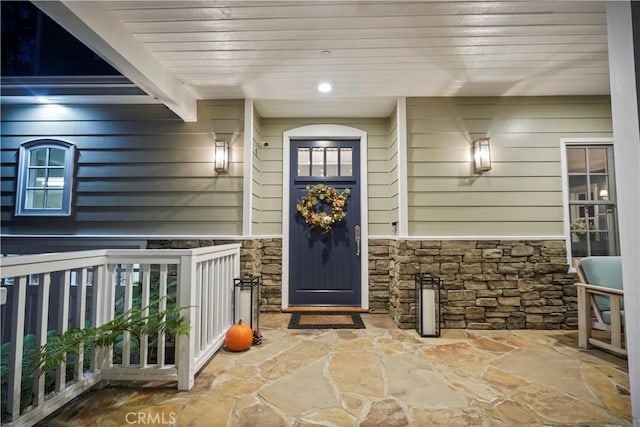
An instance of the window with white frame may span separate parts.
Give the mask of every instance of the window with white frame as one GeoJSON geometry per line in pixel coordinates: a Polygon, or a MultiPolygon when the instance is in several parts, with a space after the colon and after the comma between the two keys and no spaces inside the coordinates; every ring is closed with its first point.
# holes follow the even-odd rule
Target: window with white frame
{"type": "Polygon", "coordinates": [[[569,216],[571,251],[572,257],[598,256],[609,256],[619,254],[618,243],[616,212],[616,200],[613,149],[612,144],[568,144],[566,148],[569,216]]]}
{"type": "Polygon", "coordinates": [[[23,216],[68,216],[71,212],[71,206],[75,149],[74,145],[63,141],[48,139],[42,139],[28,142],[20,145],[17,187],[16,192],[16,215],[23,216]]]}

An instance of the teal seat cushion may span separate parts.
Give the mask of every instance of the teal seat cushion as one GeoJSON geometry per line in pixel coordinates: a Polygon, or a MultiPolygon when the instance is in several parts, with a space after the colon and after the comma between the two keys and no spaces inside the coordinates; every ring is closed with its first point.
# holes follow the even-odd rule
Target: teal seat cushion
{"type": "MultiPolygon", "coordinates": [[[[593,256],[580,259],[580,265],[583,271],[588,284],[615,289],[623,290],[621,256],[593,256]]],[[[610,311],[609,297],[596,295],[595,299],[599,309],[605,311],[610,311]]],[[[625,308],[622,302],[621,303],[621,309],[625,308]]]]}
{"type": "MultiPolygon", "coordinates": [[[[608,324],[609,326],[611,323],[611,312],[609,311],[603,311],[602,314],[603,319],[604,323],[608,324]]],[[[621,310],[620,314],[621,318],[621,325],[624,326],[625,324],[624,310],[621,310]]]]}

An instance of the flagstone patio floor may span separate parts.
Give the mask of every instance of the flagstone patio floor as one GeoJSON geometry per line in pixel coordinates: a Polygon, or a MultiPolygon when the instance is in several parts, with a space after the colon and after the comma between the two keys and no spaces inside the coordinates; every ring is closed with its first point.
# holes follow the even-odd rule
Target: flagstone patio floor
{"type": "Polygon", "coordinates": [[[440,338],[420,338],[414,330],[399,330],[385,314],[363,314],[366,330],[288,330],[288,314],[263,314],[260,320],[264,343],[240,354],[221,350],[199,374],[191,391],[176,391],[175,384],[158,387],[109,387],[87,393],[46,421],[47,426],[102,426],[145,425],[270,427],[275,426],[460,426],[523,425],[631,425],[631,408],[626,360],[597,350],[584,351],[577,348],[577,331],[495,331],[445,330],[440,338]]]}

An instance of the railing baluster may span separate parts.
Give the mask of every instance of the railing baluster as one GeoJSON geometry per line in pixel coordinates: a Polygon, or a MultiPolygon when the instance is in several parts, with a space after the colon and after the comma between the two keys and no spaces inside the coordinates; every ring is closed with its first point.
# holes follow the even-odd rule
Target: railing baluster
{"type": "Polygon", "coordinates": [[[201,323],[200,319],[202,318],[203,311],[201,305],[202,287],[203,289],[202,278],[202,264],[198,262],[195,266],[196,273],[193,278],[195,282],[195,290],[194,290],[196,297],[194,310],[196,311],[196,317],[198,320],[193,327],[193,331],[196,345],[193,357],[197,358],[201,351],[202,347],[201,323]]]}
{"type": "MultiPolygon", "coordinates": [[[[70,271],[68,269],[64,271],[61,291],[59,295],[59,310],[58,317],[59,315],[58,333],[63,334],[67,331],[68,327],[70,304],[70,271]]],[[[60,392],[64,389],[66,381],[66,362],[61,362],[56,373],[55,388],[57,392],[60,392]]]]}
{"type": "MultiPolygon", "coordinates": [[[[159,287],[159,311],[163,311],[166,310],[167,304],[167,280],[168,276],[166,263],[160,266],[159,287]]],[[[157,339],[158,343],[157,348],[157,363],[158,367],[164,367],[165,363],[165,346],[166,336],[164,332],[160,332],[157,339]]],[[[162,320],[165,319],[164,315],[162,320]]]]}
{"type": "MultiPolygon", "coordinates": [[[[106,284],[104,291],[106,306],[103,313],[104,314],[101,325],[115,319],[115,306],[117,291],[117,289],[120,285],[117,273],[117,265],[111,264],[109,267],[109,277],[108,284],[106,284]]],[[[113,365],[114,348],[111,346],[102,350],[105,354],[102,365],[102,367],[112,367],[113,365]]]]}
{"type": "Polygon", "coordinates": [[[201,300],[201,321],[202,325],[201,348],[205,350],[209,342],[209,329],[208,318],[210,317],[211,307],[209,304],[209,288],[208,283],[209,267],[208,262],[205,260],[200,262],[202,273],[201,278],[203,294],[201,300]]]}
{"type": "MultiPolygon", "coordinates": [[[[133,290],[133,265],[130,263],[126,265],[125,278],[124,301],[124,312],[128,311],[132,308],[133,290]]],[[[131,341],[130,332],[124,331],[122,334],[122,366],[125,367],[130,365],[131,348],[131,341]]]]}
{"type": "MultiPolygon", "coordinates": [[[[220,281],[220,287],[223,289],[229,286],[229,283],[231,283],[231,296],[235,291],[233,288],[233,278],[237,276],[233,274],[233,267],[231,264],[231,258],[227,256],[221,259],[220,262],[222,263],[223,267],[222,277],[220,281]]],[[[222,318],[220,321],[221,324],[225,325],[230,316],[233,323],[233,315],[229,316],[231,315],[230,303],[228,303],[223,306],[227,308],[222,314],[222,318]]],[[[246,324],[250,324],[251,319],[242,319],[246,324]]]]}
{"type": "MultiPolygon", "coordinates": [[[[40,347],[47,343],[48,322],[49,304],[49,295],[51,280],[51,273],[45,273],[42,282],[39,287],[38,292],[38,299],[36,335],[36,344],[40,347]]],[[[35,397],[33,405],[38,406],[44,403],[45,397],[45,372],[37,372],[37,376],[34,380],[34,393],[35,397]]]]}
{"type": "MultiPolygon", "coordinates": [[[[142,316],[145,317],[149,315],[150,291],[150,264],[144,264],[140,266],[142,277],[142,286],[141,307],[143,307],[142,316]]],[[[148,337],[146,334],[140,337],[140,346],[139,344],[140,352],[140,367],[147,367],[148,355],[148,337]]]]}
{"type": "Polygon", "coordinates": [[[207,263],[209,272],[207,280],[207,285],[209,289],[209,301],[208,303],[210,308],[209,315],[207,319],[209,334],[208,340],[210,344],[213,342],[216,336],[215,331],[215,313],[218,309],[216,305],[216,291],[213,278],[214,276],[214,264],[212,260],[208,260],[207,263]]]}
{"type": "Polygon", "coordinates": [[[27,276],[20,276],[14,289],[12,309],[11,350],[9,362],[8,394],[7,397],[7,411],[11,420],[16,419],[20,414],[22,371],[24,331],[25,311],[26,298],[27,276]]]}
{"type": "MultiPolygon", "coordinates": [[[[88,275],[87,268],[82,268],[81,273],[80,282],[77,287],[77,302],[76,309],[77,327],[80,329],[85,329],[86,298],[88,275]]],[[[77,381],[83,377],[84,353],[84,343],[79,344],[79,351],[74,370],[74,379],[77,381]]]]}
{"type": "MultiPolygon", "coordinates": [[[[214,286],[215,286],[218,294],[218,304],[223,301],[220,298],[220,293],[222,289],[222,259],[215,259],[216,279],[214,286]]],[[[224,303],[221,308],[220,306],[216,312],[216,337],[222,333],[221,329],[223,324],[222,321],[222,317],[224,314],[224,303]]]]}

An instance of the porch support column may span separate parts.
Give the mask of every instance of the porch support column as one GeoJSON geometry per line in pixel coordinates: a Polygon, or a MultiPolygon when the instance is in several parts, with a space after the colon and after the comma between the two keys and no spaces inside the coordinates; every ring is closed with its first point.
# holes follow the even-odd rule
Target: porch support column
{"type": "Polygon", "coordinates": [[[400,237],[408,237],[408,179],[407,170],[408,166],[407,147],[407,137],[406,126],[407,122],[406,103],[406,97],[398,97],[397,102],[397,134],[398,184],[399,221],[397,233],[400,237]]]}
{"type": "Polygon", "coordinates": [[[640,132],[638,116],[639,105],[638,81],[640,54],[640,5],[629,1],[607,2],[607,23],[610,79],[617,192],[618,192],[618,215],[620,227],[620,242],[622,258],[625,307],[625,323],[628,329],[626,333],[632,406],[633,425],[640,425],[640,323],[640,239],[640,188],[638,184],[640,180],[640,132]],[[634,41],[634,27],[636,32],[634,41]]]}
{"type": "Polygon", "coordinates": [[[253,133],[254,127],[254,104],[253,99],[245,99],[244,104],[244,150],[243,189],[243,236],[247,238],[253,235],[252,225],[253,219],[253,208],[252,204],[253,184],[253,157],[254,137],[253,133]]]}

